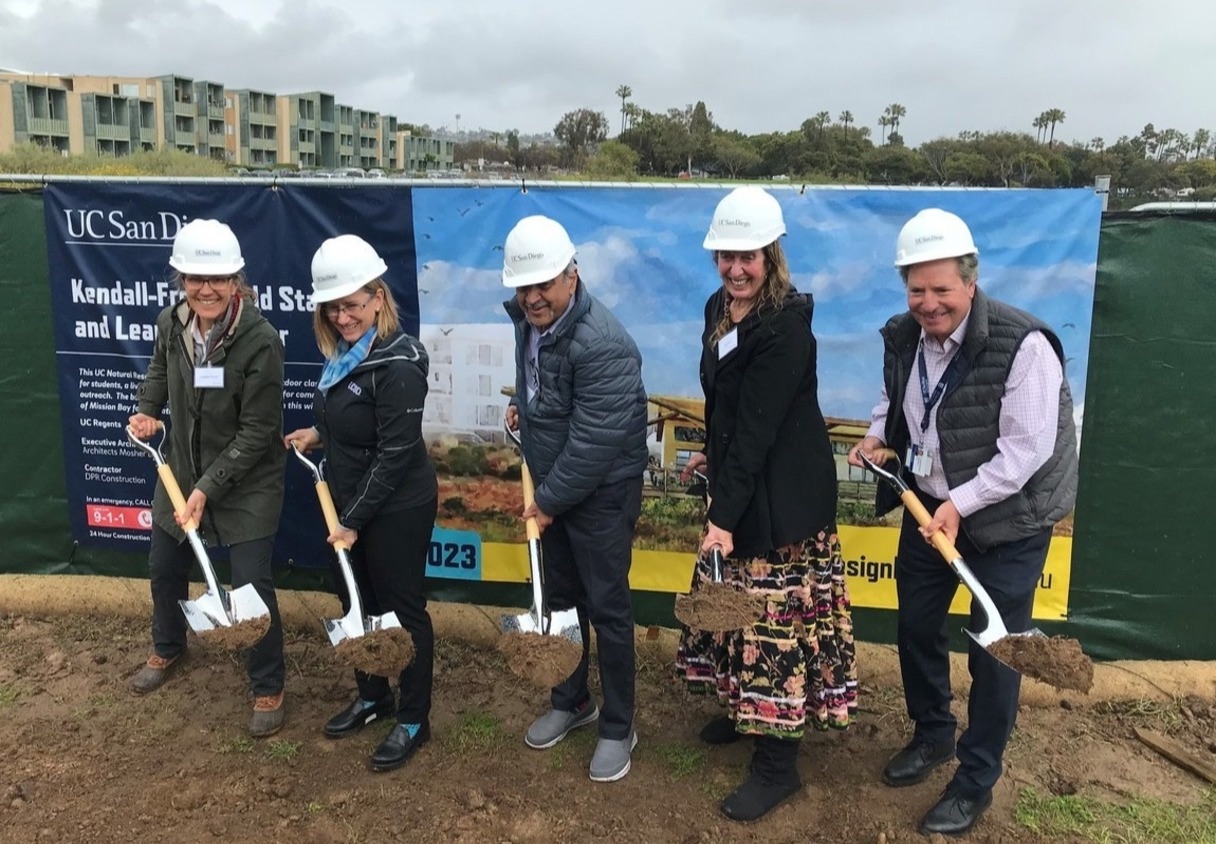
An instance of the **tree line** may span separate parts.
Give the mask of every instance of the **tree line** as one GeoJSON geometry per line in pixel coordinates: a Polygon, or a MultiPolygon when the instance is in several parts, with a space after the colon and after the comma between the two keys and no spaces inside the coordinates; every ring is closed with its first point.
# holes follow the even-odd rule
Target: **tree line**
{"type": "MultiPolygon", "coordinates": [[[[515,132],[504,133],[505,150],[496,141],[489,151],[522,171],[561,168],[590,178],[621,180],[655,177],[703,176],[721,179],[788,179],[804,183],[955,185],[1001,187],[1093,187],[1095,176],[1110,175],[1112,208],[1156,198],[1216,199],[1216,144],[1210,131],[1200,128],[1191,134],[1147,124],[1137,134],[1122,136],[1110,143],[1098,136],[1085,142],[1056,140],[1067,115],[1061,108],[1046,109],[1027,123],[1035,132],[963,130],[953,137],[938,137],[913,148],[906,146],[900,130],[908,109],[892,102],[875,120],[879,138],[850,111],[815,113],[794,130],[749,135],[719,126],[704,102],[655,112],[632,103],[632,89],[624,84],[615,91],[621,102],[618,125],[612,127],[605,113],[582,107],[564,114],[553,128],[558,147],[535,144],[522,148],[515,132]]],[[[468,144],[457,150],[457,160],[469,157],[468,144]]],[[[483,142],[480,157],[488,155],[483,142]]]]}

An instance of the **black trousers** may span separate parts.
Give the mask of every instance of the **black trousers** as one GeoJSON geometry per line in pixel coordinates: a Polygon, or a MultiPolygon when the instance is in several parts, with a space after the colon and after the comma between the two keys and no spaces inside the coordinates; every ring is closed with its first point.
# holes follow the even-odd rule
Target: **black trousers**
{"type": "Polygon", "coordinates": [[[599,737],[617,741],[629,737],[634,714],[635,670],[634,620],[628,578],[631,561],[633,532],[641,509],[642,477],[599,486],[587,499],[557,517],[542,535],[545,593],[550,610],[577,609],[583,643],[583,657],[572,675],[551,691],[551,704],[555,709],[571,711],[589,696],[588,680],[590,628],[595,628],[599,671],[604,700],[599,721],[599,737]]]}
{"type": "MultiPolygon", "coordinates": [[[[952,713],[946,611],[961,583],[938,551],[924,540],[913,517],[905,511],[895,567],[899,608],[897,642],[908,716],[915,722],[915,737],[933,741],[954,740],[957,724],[952,713]]],[[[990,790],[1002,774],[1002,755],[1016,721],[1020,688],[1020,674],[997,660],[969,638],[968,667],[973,682],[968,702],[967,726],[957,743],[958,768],[951,784],[964,794],[979,794],[990,790]]],[[[989,594],[1011,633],[1030,629],[1034,590],[1044,568],[1051,532],[1049,527],[1027,538],[978,551],[961,532],[955,546],[989,594]]],[[[971,603],[970,629],[982,630],[986,616],[975,600],[971,603]]],[[[942,502],[920,493],[922,501],[932,514],[942,502]]]]}
{"type": "MultiPolygon", "coordinates": [[[[398,723],[428,724],[432,701],[434,636],[431,618],[427,610],[424,583],[428,551],[437,510],[437,497],[427,503],[403,510],[377,515],[359,531],[358,540],[348,554],[365,613],[373,616],[395,611],[403,628],[411,634],[416,653],[413,662],[400,673],[398,680],[400,692],[397,715],[398,723]]],[[[389,678],[355,671],[360,697],[377,702],[391,693],[389,678]]],[[[331,566],[344,612],[349,611],[349,597],[336,560],[331,557],[331,566]]]]}
{"type": "MultiPolygon", "coordinates": [[[[229,545],[233,589],[252,584],[270,611],[271,625],[263,639],[246,652],[246,668],[254,696],[274,695],[283,690],[285,675],[282,628],[272,576],[273,536],[229,545]]],[[[196,561],[189,541],[179,542],[165,530],[154,525],[152,531],[149,564],[153,608],[152,631],[154,650],[161,657],[172,658],[186,649],[187,622],[178,602],[188,598],[189,574],[196,561]]]]}

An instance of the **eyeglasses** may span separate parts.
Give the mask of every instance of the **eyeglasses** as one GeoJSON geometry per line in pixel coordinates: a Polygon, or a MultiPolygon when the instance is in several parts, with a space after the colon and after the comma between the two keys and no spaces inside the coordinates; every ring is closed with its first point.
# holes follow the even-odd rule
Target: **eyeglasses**
{"type": "Polygon", "coordinates": [[[323,312],[329,319],[333,320],[338,318],[344,314],[354,315],[363,311],[371,301],[375,298],[376,294],[372,293],[365,301],[359,304],[325,304],[323,307],[323,312]]]}
{"type": "Polygon", "coordinates": [[[227,276],[183,276],[182,279],[184,287],[193,291],[198,291],[203,287],[209,285],[213,290],[217,290],[231,283],[236,276],[229,275],[227,276]]]}

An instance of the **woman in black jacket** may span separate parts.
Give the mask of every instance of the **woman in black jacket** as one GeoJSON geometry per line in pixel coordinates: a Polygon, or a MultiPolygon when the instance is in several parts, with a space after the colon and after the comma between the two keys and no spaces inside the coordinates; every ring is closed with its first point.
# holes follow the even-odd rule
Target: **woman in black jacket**
{"type": "Polygon", "coordinates": [[[756,820],[799,789],[797,750],[806,723],[820,729],[849,727],[856,709],[856,675],[850,606],[836,531],[836,474],[826,425],[817,400],[816,345],[811,329],[812,298],[793,289],[779,238],[786,232],[779,203],[760,187],[741,187],[718,204],[704,246],[713,252],[723,286],[707,300],[700,374],[706,401],[707,445],[685,471],[706,466],[710,507],[693,587],[709,578],[705,557],[715,545],[724,552],[724,581],[766,599],[766,611],[753,625],[730,633],[683,632],[676,668],[694,690],[714,692],[729,706],[729,715],[712,720],[700,734],[710,744],[726,744],[746,735],[756,737],[749,777],[720,804],[723,814],[735,820],[756,820]]]}
{"type": "MultiPolygon", "coordinates": [[[[325,724],[324,734],[336,738],[353,734],[376,718],[396,714],[397,724],[371,756],[371,769],[382,772],[402,766],[419,746],[429,739],[434,637],[423,588],[427,556],[437,508],[437,479],[420,431],[427,386],[428,357],[421,343],[401,330],[394,298],[382,278],[387,266],[371,246],[357,236],[345,235],[327,240],[314,255],[312,266],[315,334],[326,360],[315,398],[316,426],[288,433],[285,444],[307,450],[324,446],[330,486],[339,515],[339,527],[327,538],[331,544],[344,540],[350,547],[350,561],[367,615],[378,615],[393,611],[412,637],[417,656],[399,676],[400,700],[396,702],[388,678],[356,671],[358,697],[325,724]]],[[[345,610],[349,610],[349,597],[336,577],[345,610]]]]}

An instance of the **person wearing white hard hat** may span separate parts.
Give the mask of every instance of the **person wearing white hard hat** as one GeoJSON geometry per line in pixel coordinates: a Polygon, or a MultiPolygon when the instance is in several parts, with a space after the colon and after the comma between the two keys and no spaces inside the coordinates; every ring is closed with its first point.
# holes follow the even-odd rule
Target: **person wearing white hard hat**
{"type": "MultiPolygon", "coordinates": [[[[881,332],[884,342],[883,390],[867,435],[849,454],[851,464],[861,466],[858,452],[881,464],[880,448],[889,447],[903,461],[902,474],[934,518],[923,530],[905,510],[896,559],[898,609],[897,641],[907,710],[915,728],[910,742],[885,765],[882,779],[892,787],[910,786],[925,780],[933,769],[957,756],[958,765],[942,796],[920,821],[922,834],[960,835],[971,829],[991,803],[991,790],[1002,773],[1002,755],[1016,720],[1020,675],[970,640],[968,665],[972,680],[966,728],[956,742],[949,669],[947,611],[958,587],[957,577],[927,540],[939,529],[954,544],[992,598],[1010,631],[1029,630],[1035,589],[1042,573],[1054,524],[1072,510],[1077,484],[1077,445],[1069,386],[1063,375],[1064,353],[1058,335],[1036,317],[986,296],[978,284],[978,251],[967,223],[953,213],[931,207],[908,219],[897,239],[895,264],[905,284],[908,310],[890,319],[881,332]]],[[[893,491],[880,484],[876,509],[880,516],[900,503],[893,491]]],[[[982,609],[973,601],[971,626],[976,630],[986,623],[982,609]]]]}
{"type": "MultiPolygon", "coordinates": [[[[287,433],[285,444],[305,451],[324,447],[329,485],[338,511],[339,526],[328,538],[329,543],[344,542],[367,615],[394,612],[412,638],[416,657],[397,677],[399,698],[395,699],[389,678],[355,671],[358,692],[353,702],[323,725],[328,738],[350,737],[377,718],[395,718],[396,724],[370,757],[372,771],[386,771],[401,767],[430,736],[434,649],[434,633],[424,591],[426,561],[437,509],[438,479],[422,438],[422,415],[427,392],[428,356],[420,341],[401,330],[395,298],[383,278],[388,267],[371,245],[356,235],[343,235],[326,240],[314,254],[311,267],[316,341],[326,359],[314,399],[315,426],[287,433]]],[[[334,569],[344,611],[349,611],[349,596],[334,569]]]]}
{"type": "MultiPolygon", "coordinates": [[[[238,240],[226,224],[201,218],[182,225],[174,241],[169,263],[184,298],[160,312],[152,355],[129,425],[136,437],[149,440],[157,431],[166,405],[170,412],[165,457],[186,497],[186,515],[197,523],[205,541],[229,548],[233,588],[252,584],[271,612],[271,626],[264,637],[246,652],[246,667],[255,702],[248,730],[255,737],[271,736],[281,728],[285,718],[283,637],[272,577],[272,551],[283,501],[285,456],[278,444],[282,431],[284,349],[277,330],[258,312],[243,270],[245,264],[238,240]]],[[[162,685],[187,656],[186,622],[178,603],[188,597],[188,578],[195,561],[169,497],[158,483],[155,493],[149,562],[153,607],[153,654],[131,680],[133,691],[144,695],[162,685]]]]}
{"type": "Polygon", "coordinates": [[[647,461],[647,399],[641,376],[641,356],[632,338],[608,308],[593,297],[580,276],[571,239],[560,223],[543,216],[529,216],[516,223],[504,242],[503,282],[515,295],[503,304],[516,329],[516,391],[507,410],[507,424],[520,434],[522,452],[535,483],[535,500],[522,517],[535,517],[541,529],[547,603],[552,610],[577,609],[584,651],[575,672],[550,692],[551,709],[530,725],[524,742],[535,750],[553,747],[575,728],[597,723],[599,739],[589,767],[590,779],[599,782],[617,781],[628,773],[637,737],[633,722],[635,679],[634,622],[628,581],[634,528],[640,513],[643,477],[647,461]],[[603,707],[598,707],[588,687],[590,627],[595,629],[603,707]]]}
{"type": "Polygon", "coordinates": [[[752,760],[746,780],[721,802],[721,811],[732,820],[754,821],[800,790],[797,754],[805,728],[848,728],[855,719],[857,688],[851,609],[836,525],[836,472],[826,424],[818,402],[816,341],[812,331],[813,298],[794,289],[780,239],[786,230],[780,204],[770,192],[751,186],[735,189],[717,204],[703,246],[712,252],[721,285],[706,301],[700,365],[707,426],[705,451],[691,459],[683,477],[702,466],[708,477],[708,512],[692,589],[710,580],[709,555],[716,545],[724,553],[723,580],[766,600],[766,610],[752,624],[728,634],[683,630],[675,666],[692,691],[714,694],[728,707],[728,714],[710,721],[700,732],[703,742],[722,745],[747,737],[755,739],[752,760]]]}

